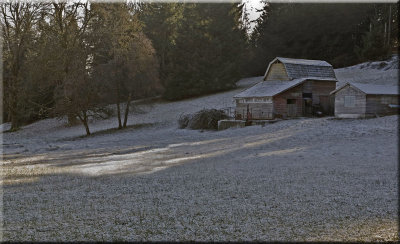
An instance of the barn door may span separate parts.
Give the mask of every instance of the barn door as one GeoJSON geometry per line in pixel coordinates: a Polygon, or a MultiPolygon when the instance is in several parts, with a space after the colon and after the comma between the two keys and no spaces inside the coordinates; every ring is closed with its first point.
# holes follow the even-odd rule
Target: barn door
{"type": "Polygon", "coordinates": [[[334,100],[332,98],[333,96],[322,95],[319,97],[320,101],[321,108],[322,108],[324,113],[329,115],[333,114],[333,109],[331,108],[335,107],[333,105],[334,100]]]}
{"type": "Polygon", "coordinates": [[[287,116],[290,117],[296,117],[297,115],[296,100],[294,99],[287,99],[287,116]]]}
{"type": "Polygon", "coordinates": [[[303,99],[303,115],[306,116],[312,116],[312,100],[310,99],[303,99]]]}

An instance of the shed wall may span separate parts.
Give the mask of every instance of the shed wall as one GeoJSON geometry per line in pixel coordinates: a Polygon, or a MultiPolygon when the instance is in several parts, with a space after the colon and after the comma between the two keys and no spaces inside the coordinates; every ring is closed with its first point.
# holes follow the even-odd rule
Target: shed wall
{"type": "Polygon", "coordinates": [[[395,114],[397,111],[397,109],[391,108],[387,105],[392,104],[399,104],[398,98],[400,98],[396,95],[367,95],[366,98],[366,116],[384,115],[391,114],[395,114]]]}
{"type": "Polygon", "coordinates": [[[335,93],[335,115],[336,117],[345,118],[354,118],[365,117],[366,107],[366,95],[362,92],[349,86],[347,86],[335,93]],[[345,96],[354,96],[355,98],[355,102],[354,107],[345,107],[344,104],[345,96]]]}
{"type": "Polygon", "coordinates": [[[296,101],[296,116],[302,116],[303,110],[303,102],[302,95],[303,85],[299,85],[297,86],[277,95],[273,98],[274,110],[274,114],[278,117],[287,118],[288,116],[287,103],[287,99],[295,99],[296,101]]]}
{"type": "Polygon", "coordinates": [[[320,96],[329,96],[330,92],[334,91],[336,88],[336,82],[332,81],[312,81],[312,94],[313,104],[320,104],[320,96]]]}
{"type": "Polygon", "coordinates": [[[313,104],[319,104],[323,110],[324,113],[331,114],[333,115],[334,111],[334,106],[333,97],[330,96],[330,92],[334,91],[336,88],[336,82],[332,81],[311,81],[312,83],[312,96],[313,104]]]}
{"type": "Polygon", "coordinates": [[[251,119],[271,119],[275,117],[280,117],[284,118],[291,117],[297,117],[304,116],[305,112],[304,108],[303,93],[312,93],[313,104],[319,104],[323,108],[325,113],[329,113],[331,108],[333,115],[333,101],[331,101],[329,93],[334,90],[336,86],[336,82],[332,81],[307,81],[273,97],[272,103],[243,102],[244,100],[253,99],[250,97],[245,99],[237,99],[235,111],[236,119],[245,119],[247,116],[247,106],[249,106],[249,111],[251,114],[251,119]],[[288,99],[295,99],[295,105],[288,105],[288,99]],[[237,102],[241,100],[242,102],[237,102]]]}
{"type": "Polygon", "coordinates": [[[313,87],[313,81],[309,80],[308,80],[304,82],[303,85],[303,93],[312,93],[313,87]]]}

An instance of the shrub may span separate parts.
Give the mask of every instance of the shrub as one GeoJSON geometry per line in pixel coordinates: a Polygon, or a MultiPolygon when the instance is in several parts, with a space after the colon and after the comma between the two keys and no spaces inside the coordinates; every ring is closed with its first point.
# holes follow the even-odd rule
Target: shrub
{"type": "Polygon", "coordinates": [[[183,114],[179,117],[178,122],[180,130],[181,129],[182,129],[186,128],[188,125],[191,118],[191,115],[183,114]]]}
{"type": "Polygon", "coordinates": [[[200,129],[217,130],[218,128],[218,121],[220,120],[229,118],[229,116],[227,116],[223,110],[211,109],[204,109],[200,111],[199,111],[192,115],[181,115],[178,121],[180,129],[181,128],[200,129]]]}

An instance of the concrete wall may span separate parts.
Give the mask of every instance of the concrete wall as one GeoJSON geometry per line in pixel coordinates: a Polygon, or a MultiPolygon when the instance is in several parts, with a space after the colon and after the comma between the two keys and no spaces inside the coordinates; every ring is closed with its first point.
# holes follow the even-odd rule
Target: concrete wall
{"type": "Polygon", "coordinates": [[[241,128],[245,127],[246,122],[241,120],[221,120],[219,121],[218,122],[218,130],[224,130],[230,128],[241,128]]]}

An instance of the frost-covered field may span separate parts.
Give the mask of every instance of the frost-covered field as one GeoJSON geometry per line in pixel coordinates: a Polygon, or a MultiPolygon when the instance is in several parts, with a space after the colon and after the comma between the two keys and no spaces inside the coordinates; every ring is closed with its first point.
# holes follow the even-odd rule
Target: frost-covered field
{"type": "Polygon", "coordinates": [[[399,55],[394,55],[388,60],[384,61],[368,62],[359,64],[352,66],[339,69],[335,69],[335,73],[339,81],[337,85],[340,86],[346,82],[351,82],[372,84],[383,85],[398,85],[399,81],[398,77],[399,71],[399,55]]]}
{"type": "MultiPolygon", "coordinates": [[[[398,116],[392,116],[361,120],[337,120],[330,118],[307,118],[283,121],[277,123],[216,132],[184,130],[177,129],[176,121],[180,114],[195,112],[203,108],[218,108],[233,106],[232,96],[261,78],[257,77],[241,81],[238,90],[172,103],[158,103],[139,107],[147,113],[132,114],[130,124],[154,124],[138,128],[80,138],[85,132],[82,126],[64,127],[64,121],[49,119],[26,126],[18,132],[3,134],[4,158],[2,163],[3,187],[3,241],[11,241],[144,240],[195,240],[199,241],[254,240],[310,241],[314,240],[337,241],[357,241],[398,240],[397,198],[398,116]]],[[[116,127],[116,118],[103,121],[94,121],[90,127],[94,132],[116,127]]],[[[339,70],[342,78],[357,71],[356,67],[339,70]]],[[[380,73],[393,83],[392,70],[380,73]]]]}

